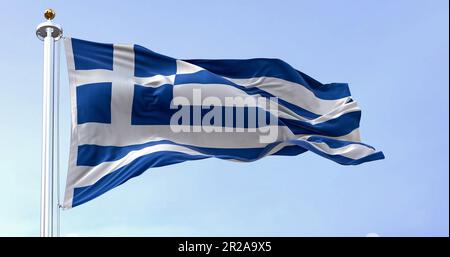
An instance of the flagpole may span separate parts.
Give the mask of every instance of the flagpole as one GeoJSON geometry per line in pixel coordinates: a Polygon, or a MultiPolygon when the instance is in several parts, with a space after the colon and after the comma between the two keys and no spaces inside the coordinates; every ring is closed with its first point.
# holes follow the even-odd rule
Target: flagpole
{"type": "Polygon", "coordinates": [[[54,178],[55,172],[55,143],[56,142],[54,133],[55,129],[55,104],[55,84],[59,80],[55,76],[55,63],[60,63],[55,61],[55,42],[61,38],[62,34],[62,30],[60,26],[51,22],[55,16],[55,12],[51,9],[46,9],[43,16],[48,20],[38,25],[36,30],[36,34],[39,39],[44,42],[44,58],[43,81],[43,104],[42,127],[42,142],[41,177],[41,218],[40,235],[43,237],[50,237],[54,236],[54,215],[56,205],[55,200],[54,178]]]}

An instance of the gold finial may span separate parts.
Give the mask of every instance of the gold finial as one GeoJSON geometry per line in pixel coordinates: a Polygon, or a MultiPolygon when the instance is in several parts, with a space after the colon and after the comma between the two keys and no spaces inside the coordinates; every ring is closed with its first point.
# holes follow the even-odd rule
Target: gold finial
{"type": "Polygon", "coordinates": [[[44,16],[47,20],[51,20],[54,19],[54,18],[56,14],[54,10],[50,8],[46,9],[44,12],[44,16]]]}

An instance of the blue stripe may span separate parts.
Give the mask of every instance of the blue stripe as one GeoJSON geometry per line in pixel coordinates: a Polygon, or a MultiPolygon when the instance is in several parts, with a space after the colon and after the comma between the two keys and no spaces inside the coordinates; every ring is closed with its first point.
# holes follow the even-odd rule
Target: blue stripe
{"type": "MultiPolygon", "coordinates": [[[[253,161],[259,159],[280,143],[272,143],[263,148],[216,148],[200,147],[189,145],[176,143],[169,140],[161,140],[159,141],[154,141],[141,144],[132,145],[119,147],[120,146],[82,145],[78,146],[78,153],[77,166],[95,166],[104,162],[119,160],[125,156],[130,152],[161,144],[178,145],[200,152],[201,154],[213,156],[222,159],[233,159],[243,161],[253,161]]],[[[299,144],[298,142],[303,142],[305,141],[293,140],[288,141],[297,145],[295,146],[287,146],[275,153],[275,155],[297,155],[305,151],[297,147],[300,146],[312,151],[316,148],[307,147],[309,148],[304,147],[303,143],[299,144]]],[[[334,142],[335,145],[329,144],[330,140],[322,138],[323,140],[316,140],[312,142],[328,142],[327,145],[337,147],[339,142],[334,142]]],[[[358,143],[346,141],[341,143],[341,147],[351,144],[358,143]]],[[[366,146],[372,148],[371,146],[366,146]]]]}
{"type": "Polygon", "coordinates": [[[351,96],[351,92],[347,83],[335,83],[323,84],[304,73],[297,70],[300,77],[299,81],[304,81],[302,82],[296,82],[302,85],[309,89],[318,97],[323,99],[330,100],[338,99],[346,97],[351,96]]]}
{"type": "Polygon", "coordinates": [[[211,60],[201,59],[183,60],[189,63],[199,66],[211,72],[221,76],[232,78],[242,79],[260,77],[272,77],[282,79],[302,85],[308,89],[317,97],[322,99],[331,100],[339,99],[345,97],[350,96],[350,92],[347,84],[343,83],[323,84],[315,80],[303,73],[296,70],[284,61],[278,59],[260,58],[254,58],[256,59],[238,60],[211,60]]]}
{"type": "Polygon", "coordinates": [[[200,147],[189,145],[176,143],[169,140],[161,140],[159,141],[154,141],[140,144],[125,146],[111,146],[89,145],[82,145],[78,146],[77,165],[80,166],[95,166],[101,163],[105,162],[118,160],[126,156],[129,152],[138,150],[157,145],[166,144],[182,146],[196,151],[202,154],[212,156],[221,159],[233,159],[247,162],[256,160],[266,155],[266,153],[280,143],[272,143],[263,148],[218,148],[200,147]]]}
{"type": "Polygon", "coordinates": [[[302,140],[290,140],[289,142],[293,143],[297,145],[315,153],[325,158],[326,158],[343,165],[356,165],[367,162],[383,159],[385,158],[384,154],[381,152],[376,152],[374,153],[359,159],[353,159],[340,155],[331,155],[321,151],[315,148],[314,146],[307,142],[302,140]]]}
{"type": "Polygon", "coordinates": [[[189,84],[193,83],[204,84],[222,84],[231,86],[243,91],[249,95],[259,95],[268,99],[272,97],[276,97],[279,104],[291,110],[297,114],[306,118],[310,119],[314,119],[320,116],[319,115],[288,102],[261,89],[256,87],[246,87],[239,85],[224,78],[208,71],[205,70],[194,73],[176,75],[174,85],[189,84]]]}
{"type": "Polygon", "coordinates": [[[337,137],[342,136],[348,134],[358,127],[360,121],[361,111],[357,111],[353,112],[347,113],[333,119],[317,124],[313,125],[309,123],[303,121],[279,118],[279,125],[284,125],[288,127],[294,134],[299,134],[322,135],[326,136],[337,137]]]}
{"type": "Polygon", "coordinates": [[[290,156],[295,156],[303,153],[307,151],[307,150],[303,148],[296,145],[290,145],[284,147],[275,153],[271,154],[273,155],[290,156]]]}
{"type": "Polygon", "coordinates": [[[207,156],[197,155],[190,155],[178,152],[166,151],[161,151],[137,158],[129,164],[126,165],[103,177],[98,181],[92,185],[84,187],[75,188],[73,196],[72,207],[77,206],[95,198],[112,189],[122,184],[128,180],[141,174],[149,168],[165,166],[190,160],[196,160],[208,158],[207,156]]]}

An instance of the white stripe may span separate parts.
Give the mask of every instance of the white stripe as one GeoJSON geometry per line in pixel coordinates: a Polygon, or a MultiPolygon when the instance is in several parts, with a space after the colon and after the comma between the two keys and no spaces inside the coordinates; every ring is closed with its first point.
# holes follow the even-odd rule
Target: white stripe
{"type": "Polygon", "coordinates": [[[277,78],[267,77],[257,77],[259,78],[240,79],[226,78],[226,79],[239,85],[244,86],[249,88],[256,87],[299,107],[319,115],[323,115],[340,106],[345,104],[349,100],[350,96],[335,100],[325,100],[317,97],[308,89],[302,85],[292,82],[277,78]]]}
{"type": "Polygon", "coordinates": [[[376,150],[361,144],[352,144],[339,148],[333,148],[329,147],[326,143],[319,142],[315,142],[307,141],[307,138],[311,137],[309,136],[305,136],[304,141],[308,143],[314,147],[318,150],[331,155],[339,155],[355,160],[360,159],[376,152],[376,150]]]}
{"type": "MultiPolygon", "coordinates": [[[[139,144],[167,139],[179,144],[185,144],[199,147],[222,148],[252,148],[263,147],[268,144],[259,143],[259,137],[265,133],[252,132],[214,133],[198,132],[192,133],[187,137],[185,133],[174,133],[168,125],[137,126],[133,126],[128,130],[115,132],[109,129],[108,124],[90,123],[78,125],[83,128],[78,138],[79,145],[88,144],[92,144],[104,146],[125,146],[139,144]]],[[[292,139],[302,139],[306,136],[311,136],[300,134],[295,135],[286,127],[282,127],[274,126],[267,129],[280,129],[278,132],[279,135],[276,141],[280,142],[292,139]]],[[[360,133],[358,128],[348,134],[338,137],[320,136],[333,139],[349,141],[360,142],[360,133]]]]}
{"type": "MultiPolygon", "coordinates": [[[[194,101],[193,90],[196,89],[200,90],[202,99],[209,97],[219,98],[223,106],[227,106],[225,99],[231,97],[253,98],[256,105],[248,105],[249,107],[253,107],[257,106],[267,111],[271,111],[269,103],[265,106],[258,104],[258,98],[261,95],[249,95],[244,91],[234,87],[230,87],[229,85],[221,84],[197,84],[194,83],[190,84],[186,84],[176,85],[173,89],[173,96],[176,97],[180,96],[188,99],[192,105],[194,101]]],[[[355,101],[354,101],[337,106],[333,109],[319,117],[311,120],[300,115],[288,108],[271,101],[273,106],[278,110],[278,115],[272,112],[276,116],[283,118],[303,121],[308,123],[314,125],[333,119],[337,118],[342,115],[350,112],[359,111],[360,109],[355,101]]]]}
{"type": "Polygon", "coordinates": [[[343,115],[351,112],[360,111],[360,109],[355,101],[351,101],[353,102],[346,103],[331,110],[330,112],[323,115],[315,119],[308,122],[309,123],[313,125],[315,125],[324,122],[334,119],[335,119],[343,115]]]}
{"type": "Polygon", "coordinates": [[[199,105],[194,102],[194,98],[193,91],[198,89],[201,95],[201,100],[212,97],[220,100],[222,106],[230,107],[234,106],[243,107],[258,107],[264,110],[269,111],[276,117],[301,120],[309,123],[309,120],[297,114],[291,110],[269,99],[264,106],[258,99],[259,95],[249,95],[240,89],[223,84],[182,84],[180,85],[176,85],[173,89],[173,97],[184,97],[193,105],[199,105]],[[225,100],[231,98],[241,98],[245,101],[245,105],[239,106],[236,104],[230,104],[225,100]],[[247,102],[246,100],[252,100],[247,102]]]}
{"type": "MultiPolygon", "coordinates": [[[[169,125],[135,126],[131,126],[125,130],[120,130],[116,131],[112,130],[109,124],[91,123],[86,123],[79,126],[78,141],[78,145],[89,144],[93,144],[105,146],[125,146],[145,143],[150,141],[166,139],[181,144],[191,145],[201,147],[224,148],[249,148],[262,147],[267,145],[259,142],[260,137],[268,134],[257,130],[254,132],[234,132],[208,133],[203,131],[199,132],[193,132],[193,126],[186,126],[192,130],[188,137],[184,132],[174,133],[169,125]]],[[[279,142],[295,138],[293,134],[287,127],[281,126],[268,126],[267,130],[272,129],[273,131],[278,130],[278,136],[275,140],[279,142]]]]}

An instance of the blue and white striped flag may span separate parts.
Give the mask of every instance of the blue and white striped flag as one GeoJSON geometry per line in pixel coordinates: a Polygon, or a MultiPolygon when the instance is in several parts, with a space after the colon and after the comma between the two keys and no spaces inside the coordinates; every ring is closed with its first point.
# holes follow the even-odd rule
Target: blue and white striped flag
{"type": "Polygon", "coordinates": [[[248,162],[270,155],[298,155],[308,150],[340,164],[353,165],[384,158],[383,154],[372,147],[360,142],[359,125],[361,112],[357,104],[351,97],[347,83],[322,84],[280,60],[263,58],[244,60],[179,60],[156,53],[138,45],[103,44],[66,37],[65,46],[70,83],[72,125],[69,168],[63,208],[70,208],[88,201],[140,174],[149,168],[213,157],[223,159],[248,162]]]}

